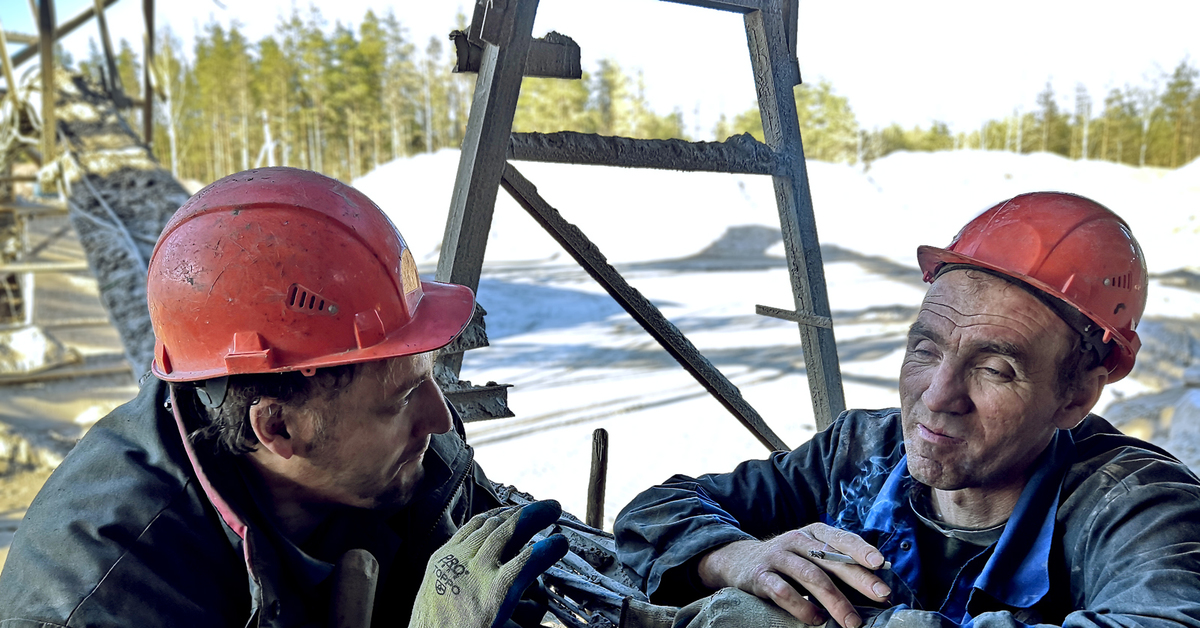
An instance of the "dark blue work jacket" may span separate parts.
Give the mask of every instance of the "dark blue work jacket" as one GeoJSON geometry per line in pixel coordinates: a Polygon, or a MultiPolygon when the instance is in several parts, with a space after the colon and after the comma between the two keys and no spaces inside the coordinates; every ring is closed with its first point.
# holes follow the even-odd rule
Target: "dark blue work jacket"
{"type": "Polygon", "coordinates": [[[638,496],[618,515],[614,528],[620,558],[638,577],[653,603],[683,605],[712,592],[700,584],[696,570],[700,557],[715,548],[739,540],[764,539],[820,521],[859,534],[893,562],[893,570],[876,572],[893,590],[890,606],[869,608],[871,601],[844,586],[850,599],[874,625],[1007,627],[1034,624],[1074,626],[1200,626],[1200,482],[1186,467],[1155,446],[1124,436],[1094,414],[1071,431],[1060,430],[1040,459],[999,540],[965,563],[947,595],[926,591],[917,532],[920,523],[908,498],[918,486],[908,473],[898,409],[845,412],[831,427],[792,452],[777,452],[767,459],[742,463],[733,472],[692,478],[678,475],[638,496]]]}

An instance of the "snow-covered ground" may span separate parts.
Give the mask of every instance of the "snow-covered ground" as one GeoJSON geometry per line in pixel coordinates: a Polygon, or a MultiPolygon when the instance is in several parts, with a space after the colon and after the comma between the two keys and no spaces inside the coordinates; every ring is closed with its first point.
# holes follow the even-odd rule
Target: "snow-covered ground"
{"type": "MultiPolygon", "coordinates": [[[[593,429],[604,426],[611,435],[606,524],[637,492],[672,475],[723,471],[767,451],[656,344],[502,191],[495,212],[478,299],[486,310],[491,347],[467,353],[461,375],[465,379],[513,384],[509,400],[517,418],[468,425],[468,435],[488,476],[539,496],[559,499],[568,510],[583,515],[593,429]]],[[[945,245],[972,216],[998,201],[1030,190],[1064,190],[1089,196],[1124,216],[1143,246],[1152,276],[1200,267],[1200,161],[1173,171],[1069,160],[1048,154],[961,151],[937,153],[897,153],[875,162],[865,173],[860,166],[809,162],[808,167],[848,407],[883,407],[897,404],[896,383],[904,335],[925,290],[914,262],[919,244],[945,245]]],[[[735,384],[785,442],[795,447],[811,435],[814,424],[796,324],[754,315],[756,303],[791,309],[790,285],[777,232],[779,222],[770,178],[754,176],[665,172],[518,162],[517,167],[566,218],[580,227],[628,280],[659,307],[735,384]],[[689,260],[738,226],[761,225],[735,232],[761,245],[759,258],[726,262],[689,260]]],[[[392,216],[411,246],[424,274],[433,275],[458,161],[457,150],[390,162],[353,183],[392,216]]],[[[1192,320],[1200,308],[1200,291],[1153,280],[1146,317],[1192,320]]],[[[1109,388],[1100,405],[1151,390],[1155,384],[1131,377],[1109,388]]]]}

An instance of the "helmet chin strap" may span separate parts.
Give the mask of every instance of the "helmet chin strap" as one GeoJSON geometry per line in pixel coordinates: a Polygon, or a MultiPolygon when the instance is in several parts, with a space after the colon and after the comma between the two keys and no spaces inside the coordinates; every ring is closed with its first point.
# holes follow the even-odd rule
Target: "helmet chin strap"
{"type": "Polygon", "coordinates": [[[1103,327],[1063,300],[1049,294],[1018,278],[984,267],[969,264],[955,263],[942,264],[935,272],[934,280],[947,272],[960,269],[980,271],[1005,280],[1023,289],[1038,299],[1059,316],[1066,324],[1081,336],[1081,351],[1094,353],[1096,357],[1095,365],[1103,365],[1115,346],[1113,341],[1104,342],[1105,331],[1103,327]]]}

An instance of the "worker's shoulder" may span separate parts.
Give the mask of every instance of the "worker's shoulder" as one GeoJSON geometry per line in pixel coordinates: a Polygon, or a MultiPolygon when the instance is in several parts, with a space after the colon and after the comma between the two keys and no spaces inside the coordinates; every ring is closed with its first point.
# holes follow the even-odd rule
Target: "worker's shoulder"
{"type": "Polygon", "coordinates": [[[868,409],[854,409],[843,411],[827,431],[829,438],[843,442],[874,443],[880,445],[902,439],[902,426],[899,408],[868,409]]]}
{"type": "Polygon", "coordinates": [[[885,425],[899,425],[901,408],[891,407],[878,409],[849,409],[842,412],[835,422],[864,427],[868,429],[885,425]]]}
{"type": "MultiPolygon", "coordinates": [[[[215,620],[217,613],[227,620],[227,607],[240,605],[240,601],[227,603],[211,589],[218,586],[227,587],[241,561],[191,475],[180,435],[166,431],[175,427],[168,412],[162,412],[162,391],[143,388],[138,397],[95,424],[53,473],[31,505],[16,534],[0,580],[0,605],[7,615],[66,623],[67,617],[87,623],[107,624],[106,617],[127,620],[141,615],[138,599],[161,599],[166,608],[181,599],[203,600],[217,609],[197,614],[215,620]]],[[[234,579],[245,589],[245,570],[234,579]]]]}
{"type": "Polygon", "coordinates": [[[1122,491],[1141,485],[1174,486],[1184,491],[1200,494],[1200,481],[1192,470],[1167,451],[1153,444],[1122,433],[1098,415],[1090,415],[1071,431],[1077,454],[1063,483],[1068,491],[1087,482],[1094,489],[1120,486],[1122,491]]]}

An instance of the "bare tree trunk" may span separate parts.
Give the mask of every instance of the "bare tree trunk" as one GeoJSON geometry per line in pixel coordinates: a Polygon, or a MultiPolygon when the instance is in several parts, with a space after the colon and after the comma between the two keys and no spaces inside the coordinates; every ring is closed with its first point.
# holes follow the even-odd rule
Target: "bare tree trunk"
{"type": "Polygon", "coordinates": [[[357,179],[357,153],[355,144],[356,118],[353,108],[348,113],[348,131],[347,135],[348,141],[348,175],[350,180],[357,179]]]}

